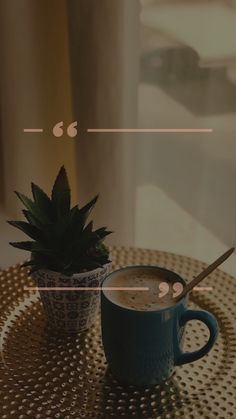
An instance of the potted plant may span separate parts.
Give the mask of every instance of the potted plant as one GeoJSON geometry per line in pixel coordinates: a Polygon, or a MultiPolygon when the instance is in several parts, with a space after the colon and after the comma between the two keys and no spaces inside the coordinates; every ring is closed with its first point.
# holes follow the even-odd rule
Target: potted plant
{"type": "Polygon", "coordinates": [[[30,241],[9,243],[14,247],[26,250],[31,252],[31,259],[21,266],[30,266],[30,272],[35,280],[38,287],[56,288],[66,287],[67,291],[45,290],[39,290],[43,305],[50,323],[54,328],[70,332],[79,332],[87,329],[94,322],[100,301],[100,294],[98,290],[76,291],[67,288],[90,287],[95,288],[99,287],[109,268],[110,262],[108,249],[102,241],[112,232],[103,227],[93,231],[93,221],[87,222],[89,215],[97,200],[98,195],[80,209],[77,205],[71,208],[70,197],[70,189],[66,172],[64,165],[60,170],[55,181],[50,197],[36,185],[32,182],[32,190],[33,200],[18,192],[16,194],[25,207],[23,211],[26,221],[8,221],[11,225],[21,230],[30,237],[30,241]]]}

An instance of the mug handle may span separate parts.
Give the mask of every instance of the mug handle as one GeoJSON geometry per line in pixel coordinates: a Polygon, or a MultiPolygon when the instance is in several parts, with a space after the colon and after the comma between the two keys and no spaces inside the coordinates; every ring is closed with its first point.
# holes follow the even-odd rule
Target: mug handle
{"type": "Polygon", "coordinates": [[[214,344],[217,338],[218,334],[218,324],[216,319],[213,315],[206,311],[190,310],[186,310],[183,314],[180,319],[180,327],[184,326],[188,321],[193,320],[199,320],[206,324],[209,330],[210,334],[208,341],[201,349],[191,352],[182,352],[180,348],[179,349],[180,352],[174,365],[180,365],[196,361],[204,356],[210,351],[214,344]]]}

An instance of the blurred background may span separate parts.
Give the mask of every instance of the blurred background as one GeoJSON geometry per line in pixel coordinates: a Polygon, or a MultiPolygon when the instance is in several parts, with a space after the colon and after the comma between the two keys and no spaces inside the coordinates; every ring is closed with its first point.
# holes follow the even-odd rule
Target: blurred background
{"type": "MultiPolygon", "coordinates": [[[[128,245],[169,251],[210,262],[235,243],[236,229],[236,194],[234,182],[236,175],[236,7],[235,1],[193,0],[139,0],[59,0],[45,1],[28,0],[14,1],[0,0],[0,36],[1,42],[0,105],[0,268],[23,260],[26,255],[8,245],[9,240],[20,240],[23,236],[5,223],[5,219],[21,217],[21,208],[14,194],[14,189],[29,195],[31,181],[37,183],[49,193],[59,167],[64,163],[70,179],[73,201],[82,204],[99,192],[100,200],[94,215],[97,225],[107,225],[115,231],[111,240],[111,244],[128,245]],[[87,128],[138,128],[211,128],[213,133],[142,133],[132,134],[110,133],[87,133],[87,128]],[[78,135],[72,139],[67,134],[66,128],[73,121],[78,121],[78,135]],[[64,121],[64,135],[59,138],[54,137],[52,129],[59,121],[64,121]],[[43,128],[44,133],[25,133],[23,128],[43,128]]],[[[236,274],[236,258],[234,255],[222,268],[232,274],[236,274]]]]}

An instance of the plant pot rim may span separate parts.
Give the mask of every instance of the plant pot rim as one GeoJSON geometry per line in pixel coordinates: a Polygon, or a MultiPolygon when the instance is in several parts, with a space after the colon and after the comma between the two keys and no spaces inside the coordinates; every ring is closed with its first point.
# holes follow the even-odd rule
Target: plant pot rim
{"type": "Polygon", "coordinates": [[[34,272],[32,276],[37,275],[38,272],[42,272],[51,273],[54,275],[58,275],[69,278],[81,278],[96,274],[97,273],[98,273],[104,269],[109,268],[110,265],[111,267],[111,262],[110,262],[100,267],[88,271],[75,273],[71,275],[66,275],[60,272],[51,270],[49,269],[41,269],[37,271],[34,272]]]}

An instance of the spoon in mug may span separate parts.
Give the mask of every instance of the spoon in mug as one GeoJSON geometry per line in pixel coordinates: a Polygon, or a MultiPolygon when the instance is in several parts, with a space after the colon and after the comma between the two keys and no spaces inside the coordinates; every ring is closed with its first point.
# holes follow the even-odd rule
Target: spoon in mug
{"type": "Polygon", "coordinates": [[[186,285],[181,293],[174,299],[177,301],[181,299],[195,287],[200,282],[210,274],[220,265],[225,261],[231,256],[235,249],[236,248],[232,247],[215,261],[206,268],[198,275],[188,284],[186,285]]]}

